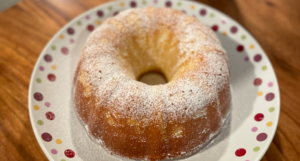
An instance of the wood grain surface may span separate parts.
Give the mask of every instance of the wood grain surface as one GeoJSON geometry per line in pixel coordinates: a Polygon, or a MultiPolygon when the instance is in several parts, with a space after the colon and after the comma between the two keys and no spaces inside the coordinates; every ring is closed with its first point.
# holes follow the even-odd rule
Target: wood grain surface
{"type": "MultiPolygon", "coordinates": [[[[36,140],[30,123],[28,109],[28,90],[31,74],[35,63],[39,55],[46,44],[57,31],[69,21],[78,15],[93,7],[109,1],[106,0],[23,0],[11,8],[1,13],[0,14],[0,159],[6,161],[22,161],[47,160],[36,140]]],[[[236,20],[248,30],[258,41],[266,52],[270,59],[274,68],[279,82],[281,95],[281,111],[279,125],[273,141],[262,161],[280,161],[284,160],[293,161],[300,161],[300,92],[300,16],[300,0],[199,0],[225,13],[236,20]]]]}

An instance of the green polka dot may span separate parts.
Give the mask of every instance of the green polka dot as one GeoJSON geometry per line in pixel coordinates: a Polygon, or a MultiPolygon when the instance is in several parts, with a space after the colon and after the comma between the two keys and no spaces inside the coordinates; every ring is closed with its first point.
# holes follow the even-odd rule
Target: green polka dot
{"type": "Polygon", "coordinates": [[[67,161],[65,159],[61,159],[61,161],[67,161]]]}
{"type": "Polygon", "coordinates": [[[275,109],[276,108],[273,107],[269,108],[269,112],[273,112],[275,109]]]}
{"type": "Polygon", "coordinates": [[[258,152],[260,149],[260,147],[256,146],[258,147],[253,148],[254,153],[255,152],[258,152]]]}
{"type": "Polygon", "coordinates": [[[214,17],[214,13],[211,13],[210,16],[212,19],[214,17]]]}
{"type": "Polygon", "coordinates": [[[77,24],[78,25],[80,26],[82,24],[81,21],[78,21],[77,24]]]}
{"type": "Polygon", "coordinates": [[[180,6],[182,5],[181,2],[178,2],[177,5],[180,6]]]}
{"type": "Polygon", "coordinates": [[[108,9],[109,9],[110,11],[114,8],[110,6],[108,9]]]}
{"type": "Polygon", "coordinates": [[[246,39],[246,35],[242,35],[241,39],[244,40],[246,39]]]}
{"type": "Polygon", "coordinates": [[[37,78],[36,81],[37,83],[41,83],[43,81],[39,78],[37,78]]]}
{"type": "Polygon", "coordinates": [[[145,5],[148,3],[145,1],[142,2],[144,6],[145,5]]]}
{"type": "Polygon", "coordinates": [[[56,50],[56,47],[54,46],[51,47],[52,50],[56,50]]]}
{"type": "Polygon", "coordinates": [[[263,71],[267,70],[267,66],[263,66],[262,69],[263,71]]]}
{"type": "Polygon", "coordinates": [[[45,123],[41,120],[39,120],[36,122],[40,125],[43,125],[45,123]]]}

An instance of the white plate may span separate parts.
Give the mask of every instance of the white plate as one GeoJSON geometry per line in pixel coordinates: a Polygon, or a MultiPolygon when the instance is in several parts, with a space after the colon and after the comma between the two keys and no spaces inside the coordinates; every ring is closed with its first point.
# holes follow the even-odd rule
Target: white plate
{"type": "Polygon", "coordinates": [[[169,0],[150,0],[146,1],[136,0],[123,0],[109,3],[94,8],[82,14],[63,27],[51,40],[44,49],[39,57],[32,74],[29,90],[29,110],[32,126],[37,139],[46,156],[51,160],[87,160],[91,161],[108,160],[124,160],[124,159],[107,153],[100,147],[91,141],[88,137],[73,111],[71,97],[72,82],[75,69],[85,41],[92,30],[101,24],[106,18],[111,17],[119,11],[134,7],[145,7],[149,6],[158,7],[170,7],[184,11],[189,15],[194,16],[206,25],[215,29],[228,55],[231,75],[231,82],[233,98],[232,113],[224,129],[218,137],[210,144],[198,153],[189,157],[180,158],[184,160],[197,160],[253,161],[260,160],[268,148],[275,133],[278,121],[280,109],[280,98],[278,85],[274,71],[267,56],[256,40],[240,25],[229,17],[222,13],[206,5],[189,1],[169,0]]]}

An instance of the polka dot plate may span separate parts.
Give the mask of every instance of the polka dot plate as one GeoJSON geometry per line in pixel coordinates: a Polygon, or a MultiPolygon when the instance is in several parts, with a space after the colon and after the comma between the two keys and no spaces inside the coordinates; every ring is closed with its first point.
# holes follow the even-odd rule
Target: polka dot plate
{"type": "Polygon", "coordinates": [[[232,112],[220,135],[216,138],[207,146],[199,152],[191,156],[185,157],[179,159],[191,161],[202,160],[247,161],[256,161],[260,160],[268,148],[272,140],[275,133],[278,121],[280,109],[280,96],[279,89],[275,74],[271,64],[267,56],[256,40],[240,25],[232,19],[224,14],[206,5],[190,1],[168,0],[123,0],[119,1],[114,1],[94,8],[80,15],[63,27],[51,40],[46,46],[42,52],[36,64],[32,74],[29,90],[29,110],[32,126],[37,139],[42,149],[49,160],[61,161],[84,160],[94,161],[103,160],[130,160],[109,154],[89,139],[83,127],[78,120],[73,110],[71,95],[74,72],[85,41],[89,34],[106,19],[115,15],[120,11],[130,8],[155,7],[168,7],[176,9],[196,18],[200,21],[214,30],[220,39],[223,46],[227,52],[229,60],[231,76],[232,97],[232,112]]]}

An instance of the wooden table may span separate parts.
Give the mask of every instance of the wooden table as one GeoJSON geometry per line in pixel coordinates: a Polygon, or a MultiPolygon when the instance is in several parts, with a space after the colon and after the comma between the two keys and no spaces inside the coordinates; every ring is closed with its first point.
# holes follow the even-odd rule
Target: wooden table
{"type": "MultiPolygon", "coordinates": [[[[28,161],[39,160],[47,160],[36,140],[30,123],[28,111],[28,89],[32,70],[39,55],[46,44],[57,31],[69,21],[78,15],[91,8],[110,0],[25,0],[0,14],[0,156],[1,160],[24,160],[28,161]]],[[[236,20],[246,28],[256,38],[268,55],[273,65],[279,82],[281,95],[281,114],[277,132],[271,145],[264,157],[262,161],[300,160],[300,92],[300,64],[300,20],[300,0],[294,0],[199,0],[227,14],[236,20]]]]}

